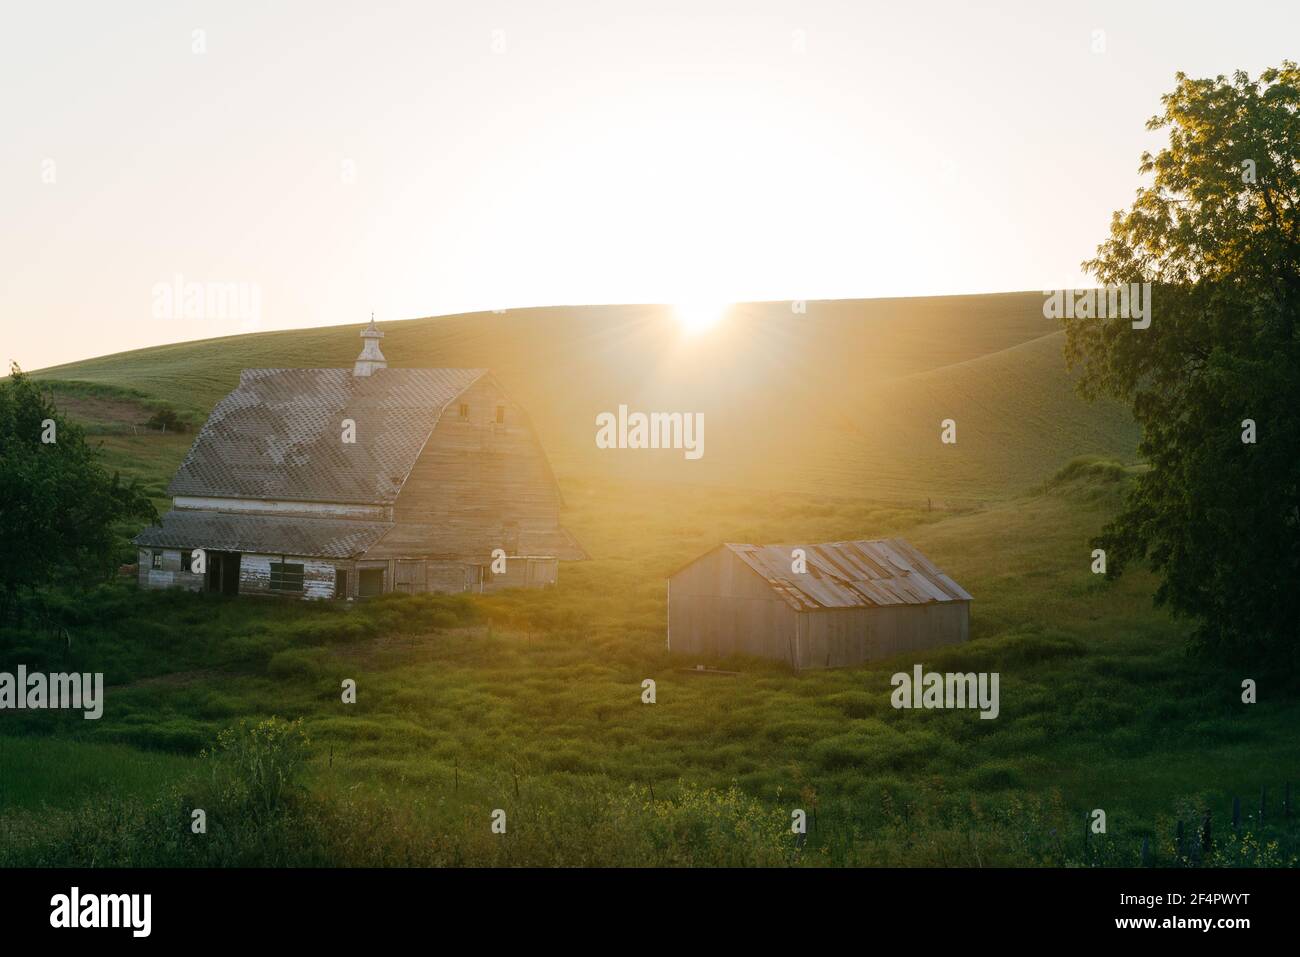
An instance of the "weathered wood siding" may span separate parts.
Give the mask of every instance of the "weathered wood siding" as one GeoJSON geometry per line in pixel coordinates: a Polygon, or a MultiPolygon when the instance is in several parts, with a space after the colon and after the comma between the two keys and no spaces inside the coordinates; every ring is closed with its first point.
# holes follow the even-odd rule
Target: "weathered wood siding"
{"type": "Polygon", "coordinates": [[[428,561],[426,569],[427,590],[431,592],[448,593],[457,593],[476,589],[478,580],[478,566],[469,563],[449,561],[428,561]]]}
{"type": "MultiPolygon", "coordinates": [[[[411,594],[430,593],[490,592],[507,588],[544,587],[555,584],[558,577],[558,560],[551,558],[514,557],[507,560],[506,572],[498,575],[491,572],[489,563],[478,563],[452,560],[391,560],[387,562],[366,561],[359,564],[360,568],[382,568],[385,572],[385,589],[411,594]]],[[[349,587],[352,594],[356,593],[354,582],[350,580],[349,587]]]]}
{"type": "Polygon", "coordinates": [[[763,579],[726,549],[719,548],[674,575],[669,583],[669,649],[674,652],[711,657],[744,654],[785,660],[794,665],[795,611],[775,594],[763,579]]]}
{"type": "Polygon", "coordinates": [[[161,589],[176,587],[199,592],[204,586],[204,575],[183,571],[181,549],[159,549],[140,547],[138,551],[138,563],[137,576],[139,587],[161,589]],[[152,559],[155,552],[162,552],[162,567],[158,569],[152,568],[152,559]]]}
{"type": "Polygon", "coordinates": [[[326,560],[293,556],[270,556],[245,553],[241,556],[239,594],[247,595],[316,599],[333,598],[335,576],[334,563],[326,560]],[[274,561],[304,565],[302,592],[273,590],[270,587],[270,567],[274,561]]]}
{"type": "Polygon", "coordinates": [[[493,378],[485,376],[454,400],[443,413],[405,483],[392,509],[396,526],[366,557],[432,557],[488,560],[494,548],[503,548],[510,555],[534,533],[550,536],[559,525],[560,494],[543,451],[521,408],[509,400],[493,378]],[[497,423],[497,408],[504,406],[504,423],[497,423]],[[461,417],[460,405],[468,407],[468,416],[461,417]]]}
{"type": "Polygon", "coordinates": [[[532,588],[545,587],[556,583],[558,576],[558,561],[550,558],[531,558],[521,557],[508,557],[505,571],[499,574],[493,573],[490,565],[484,567],[482,589],[485,593],[510,588],[532,588]]]}
{"type": "Polygon", "coordinates": [[[713,657],[741,654],[783,660],[800,670],[847,666],[899,654],[917,652],[969,640],[969,602],[961,601],[873,608],[850,608],[797,612],[758,574],[726,548],[718,548],[670,578],[668,598],[668,645],[672,652],[713,657]]]}
{"type": "Polygon", "coordinates": [[[395,562],[394,590],[400,592],[411,594],[427,592],[426,562],[422,560],[400,560],[395,562]]]}

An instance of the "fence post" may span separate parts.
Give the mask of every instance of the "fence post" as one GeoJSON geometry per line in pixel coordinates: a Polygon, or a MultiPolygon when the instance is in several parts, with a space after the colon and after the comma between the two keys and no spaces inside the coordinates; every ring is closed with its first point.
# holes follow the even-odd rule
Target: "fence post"
{"type": "Polygon", "coordinates": [[[1144,836],[1141,846],[1140,857],[1142,867],[1146,867],[1150,866],[1150,848],[1149,837],[1144,836]]]}
{"type": "Polygon", "coordinates": [[[1201,840],[1201,849],[1204,855],[1208,856],[1212,850],[1212,824],[1211,811],[1207,808],[1202,821],[1201,840]]]}
{"type": "Polygon", "coordinates": [[[1177,823],[1175,836],[1176,850],[1180,863],[1185,856],[1184,829],[1184,822],[1180,819],[1177,823]]]}

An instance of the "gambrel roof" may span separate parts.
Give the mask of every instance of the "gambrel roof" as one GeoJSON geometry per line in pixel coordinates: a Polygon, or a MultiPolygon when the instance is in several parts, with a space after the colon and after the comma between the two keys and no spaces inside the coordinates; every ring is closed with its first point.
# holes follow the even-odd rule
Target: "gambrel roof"
{"type": "Polygon", "coordinates": [[[380,369],[367,376],[355,376],[350,369],[251,369],[242,371],[239,386],[215,407],[167,490],[169,495],[389,505],[393,503],[446,406],[487,372],[483,369],[437,369],[380,369]],[[345,419],[355,423],[355,443],[342,441],[345,419]]]}

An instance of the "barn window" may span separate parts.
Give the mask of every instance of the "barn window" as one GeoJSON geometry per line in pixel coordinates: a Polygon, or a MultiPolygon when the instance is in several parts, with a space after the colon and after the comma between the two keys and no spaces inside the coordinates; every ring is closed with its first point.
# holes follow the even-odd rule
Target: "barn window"
{"type": "Polygon", "coordinates": [[[183,572],[192,572],[192,561],[193,551],[189,549],[181,549],[181,564],[183,572]]]}
{"type": "Polygon", "coordinates": [[[274,563],[270,563],[270,589],[274,591],[297,592],[303,591],[304,568],[302,563],[274,563]]]}
{"type": "Polygon", "coordinates": [[[153,550],[151,558],[151,567],[154,569],[161,569],[163,566],[163,552],[159,550],[153,550]]]}
{"type": "Polygon", "coordinates": [[[505,415],[506,409],[504,405],[498,405],[496,408],[496,424],[504,424],[505,420],[505,415]]]}
{"type": "Polygon", "coordinates": [[[469,415],[469,406],[466,402],[459,405],[459,415],[461,419],[468,419],[469,415]]]}

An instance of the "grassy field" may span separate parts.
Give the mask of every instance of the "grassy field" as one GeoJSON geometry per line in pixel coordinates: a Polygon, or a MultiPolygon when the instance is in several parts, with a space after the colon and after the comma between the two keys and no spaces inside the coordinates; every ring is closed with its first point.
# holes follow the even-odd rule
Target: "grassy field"
{"type": "MultiPolygon", "coordinates": [[[[51,712],[9,713],[0,759],[23,783],[4,795],[6,826],[38,838],[8,842],[16,863],[84,858],[67,836],[111,794],[142,801],[150,784],[192,786],[208,773],[198,751],[239,718],[301,717],[312,741],[305,793],[333,816],[316,854],[359,863],[371,852],[347,844],[333,828],[378,830],[377,859],[393,863],[775,863],[796,857],[782,825],[794,807],[816,814],[817,826],[797,859],[838,864],[1134,863],[1144,836],[1168,864],[1177,819],[1193,829],[1207,807],[1223,825],[1233,795],[1252,808],[1265,787],[1276,810],[1283,785],[1300,771],[1292,730],[1300,716],[1294,692],[1274,686],[1254,706],[1240,704],[1240,673],[1187,658],[1178,625],[1152,610],[1144,575],[1106,586],[1088,572],[1087,534],[1108,514],[1124,481],[1113,469],[1098,468],[989,508],[951,513],[702,487],[689,496],[647,485],[568,487],[572,525],[593,554],[592,562],[567,567],[561,588],[461,601],[402,597],[352,610],[104,590],[81,607],[72,651],[39,637],[7,636],[5,662],[106,672],[111,706],[99,722],[51,712]],[[797,676],[775,663],[736,660],[737,677],[693,676],[663,650],[664,573],[716,540],[906,533],[977,596],[972,643],[926,656],[926,668],[997,671],[1002,675],[1001,717],[989,723],[970,711],[896,711],[889,706],[889,676],[912,660],[797,676]],[[651,812],[668,817],[663,846],[614,838],[630,827],[648,829],[651,812]],[[1108,834],[1084,848],[1083,815],[1096,807],[1107,811],[1108,834]],[[513,820],[510,840],[492,844],[488,818],[499,807],[513,820]],[[358,682],[356,705],[339,700],[344,678],[358,682]],[[732,832],[743,825],[773,842],[747,843],[732,832]],[[641,703],[643,679],[657,681],[657,703],[641,703]],[[686,840],[701,814],[712,837],[686,840]]],[[[1277,847],[1246,848],[1245,863],[1277,863],[1296,854],[1296,833],[1266,823],[1262,831],[1277,847]]],[[[275,862],[318,862],[296,845],[267,852],[275,862]]],[[[175,801],[201,807],[183,787],[175,801]]]]}
{"type": "MultiPolygon", "coordinates": [[[[110,705],[99,722],[68,713],[6,712],[0,736],[0,864],[569,864],[1136,865],[1145,838],[1156,864],[1186,863],[1207,809],[1215,838],[1199,864],[1294,865],[1299,849],[1296,816],[1281,818],[1283,786],[1300,784],[1300,696],[1292,683],[1186,656],[1183,626],[1151,606],[1152,578],[1141,570],[1112,585],[1091,574],[1088,540],[1114,511],[1134,469],[1131,428],[1111,409],[1083,406],[1069,393],[1055,332],[1041,328],[1040,297],[1016,296],[825,305],[817,336],[777,306],[749,307],[764,321],[723,381],[751,376],[745,404],[708,382],[726,423],[771,427],[773,474],[757,474],[753,449],[711,444],[714,470],[684,482],[681,463],[662,462],[638,479],[589,452],[590,421],[567,418],[612,396],[607,361],[669,349],[655,309],[610,309],[604,321],[560,311],[392,324],[383,348],[403,364],[485,364],[497,369],[545,430],[567,502],[564,520],[593,558],[563,567],[557,589],[477,597],[393,596],[352,608],[140,592],[120,582],[60,602],[73,643],[29,629],[0,632],[0,666],[105,671],[110,705]],[[971,643],[926,655],[926,669],[1001,673],[1001,716],[986,722],[973,711],[902,711],[889,706],[890,677],[915,659],[798,676],[776,662],[722,661],[737,676],[700,676],[665,649],[665,575],[721,541],[816,541],[904,534],[974,595],[971,643]],[[260,798],[237,749],[210,750],[222,728],[273,718],[298,719],[308,740],[286,796],[260,798]],[[939,462],[938,418],[958,419],[960,455],[939,462]],[[805,844],[790,833],[791,810],[804,809],[812,826],[805,844]],[[1108,833],[1085,838],[1085,815],[1104,809],[1108,833]],[[1259,704],[1241,703],[1242,678],[1259,681],[1259,704]],[[190,834],[190,812],[207,810],[209,834],[190,834]],[[507,812],[507,834],[491,833],[493,810],[507,812]],[[1232,797],[1243,799],[1240,829],[1229,826],[1232,797]],[[655,679],[657,703],[642,703],[643,679],[655,679]],[[356,681],[356,704],[341,702],[343,680],[356,681]]],[[[245,365],[345,364],[356,350],[355,330],[315,330],[168,347],[41,373],[105,387],[126,403],[166,402],[199,418],[245,365]]],[[[106,454],[160,491],[190,439],[104,428],[106,454]]],[[[238,740],[290,741],[282,727],[238,740]]],[[[667,386],[645,380],[646,407],[667,386]]]]}

